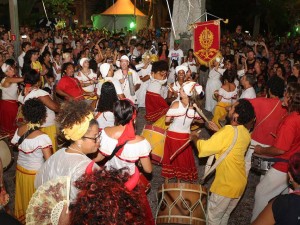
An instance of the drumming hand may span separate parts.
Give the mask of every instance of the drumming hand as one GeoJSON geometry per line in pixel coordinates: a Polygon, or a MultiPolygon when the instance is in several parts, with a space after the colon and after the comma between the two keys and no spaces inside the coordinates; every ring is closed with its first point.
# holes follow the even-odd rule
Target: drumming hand
{"type": "Polygon", "coordinates": [[[254,148],[254,152],[257,154],[262,154],[263,147],[259,145],[256,145],[254,148]]]}
{"type": "Polygon", "coordinates": [[[63,225],[70,224],[70,212],[67,213],[67,205],[65,204],[59,218],[58,225],[63,225]]]}
{"type": "Polygon", "coordinates": [[[0,206],[4,206],[8,204],[7,203],[9,202],[9,196],[5,190],[6,189],[2,188],[0,194],[0,206]]]}
{"type": "Polygon", "coordinates": [[[198,136],[198,132],[196,131],[192,131],[190,134],[190,140],[194,142],[195,144],[199,138],[198,136]]]}

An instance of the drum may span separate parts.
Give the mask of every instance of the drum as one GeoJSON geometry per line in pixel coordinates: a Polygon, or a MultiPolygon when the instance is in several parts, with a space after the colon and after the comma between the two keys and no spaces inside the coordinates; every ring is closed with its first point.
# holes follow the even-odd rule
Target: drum
{"type": "Polygon", "coordinates": [[[251,169],[261,174],[265,174],[271,167],[274,163],[272,159],[274,159],[275,158],[271,157],[255,154],[257,153],[253,153],[252,155],[251,162],[251,169]]]}
{"type": "Polygon", "coordinates": [[[166,132],[167,131],[163,129],[153,125],[145,125],[141,135],[142,136],[150,143],[152,149],[151,156],[153,163],[160,164],[163,158],[164,148],[166,132]]]}
{"type": "Polygon", "coordinates": [[[156,224],[185,224],[202,225],[206,224],[206,216],[205,212],[207,201],[207,192],[206,188],[198,184],[180,183],[169,183],[167,184],[163,184],[161,188],[158,191],[158,206],[156,214],[156,224]]]}
{"type": "MultiPolygon", "coordinates": [[[[3,138],[1,141],[0,139],[0,157],[2,161],[3,166],[3,170],[6,171],[13,163],[13,153],[9,147],[9,146],[6,141],[5,142],[3,138]]],[[[0,138],[1,140],[1,136],[0,138]]]]}

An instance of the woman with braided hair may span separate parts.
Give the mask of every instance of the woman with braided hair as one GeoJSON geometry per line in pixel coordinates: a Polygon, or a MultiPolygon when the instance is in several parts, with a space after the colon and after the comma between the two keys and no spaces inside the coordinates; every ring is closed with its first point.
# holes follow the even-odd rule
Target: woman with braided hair
{"type": "Polygon", "coordinates": [[[165,142],[164,153],[162,163],[162,176],[167,179],[176,178],[179,180],[196,181],[198,177],[197,169],[195,163],[193,155],[192,147],[189,143],[190,127],[194,119],[201,119],[200,117],[193,107],[194,102],[199,105],[199,100],[203,94],[202,87],[194,82],[189,81],[184,83],[180,89],[180,100],[174,101],[170,107],[166,115],[166,124],[170,124],[166,134],[166,138],[165,142]],[[177,156],[172,161],[171,156],[175,154],[179,149],[181,149],[177,156]]]}

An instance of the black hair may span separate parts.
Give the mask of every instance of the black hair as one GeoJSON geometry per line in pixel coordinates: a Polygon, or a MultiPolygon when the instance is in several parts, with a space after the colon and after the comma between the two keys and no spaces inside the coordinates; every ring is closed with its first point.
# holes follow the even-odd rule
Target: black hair
{"type": "Polygon", "coordinates": [[[46,108],[44,104],[38,99],[37,98],[33,98],[28,100],[27,100],[23,106],[22,107],[22,112],[26,121],[29,122],[36,124],[34,123],[39,123],[41,124],[46,118],[47,113],[46,112],[46,108]]]}
{"type": "Polygon", "coordinates": [[[40,81],[40,76],[39,74],[36,70],[32,69],[30,70],[25,74],[24,75],[24,83],[27,84],[35,85],[36,84],[40,81]]]}
{"type": "Polygon", "coordinates": [[[299,115],[300,111],[300,84],[298,83],[290,83],[287,85],[286,92],[287,94],[289,99],[288,100],[288,106],[289,112],[297,112],[299,115]]]}
{"type": "Polygon", "coordinates": [[[111,82],[106,82],[102,84],[100,98],[97,107],[96,111],[101,112],[103,112],[108,111],[113,112],[114,105],[117,100],[118,102],[118,97],[113,83],[111,82]]]}
{"type": "Polygon", "coordinates": [[[24,62],[22,72],[23,77],[24,75],[25,74],[32,69],[31,66],[32,61],[31,60],[32,55],[33,55],[39,52],[40,51],[33,49],[31,49],[27,51],[24,57],[24,62]]]}
{"type": "Polygon", "coordinates": [[[226,79],[229,83],[233,83],[235,79],[237,74],[235,70],[227,70],[229,69],[225,70],[223,74],[220,79],[223,85],[225,82],[226,79]]]}
{"type": "Polygon", "coordinates": [[[74,64],[71,62],[67,62],[63,64],[62,67],[61,72],[62,70],[62,74],[64,77],[66,69],[71,65],[71,67],[72,65],[74,69],[74,64]]]}
{"type": "Polygon", "coordinates": [[[167,71],[169,70],[168,65],[168,63],[166,61],[162,60],[155,62],[152,64],[152,68],[151,72],[156,73],[160,71],[167,71]]]}
{"type": "Polygon", "coordinates": [[[31,46],[31,43],[29,42],[23,42],[21,46],[22,50],[23,50],[27,47],[25,46],[29,46],[27,45],[31,46]]]}
{"type": "Polygon", "coordinates": [[[271,92],[271,94],[276,96],[280,98],[282,98],[284,93],[285,85],[285,84],[284,80],[277,76],[273,76],[268,80],[267,85],[267,93],[271,92]]]}
{"type": "Polygon", "coordinates": [[[248,100],[244,99],[239,99],[238,102],[239,104],[235,106],[235,114],[236,112],[239,116],[237,118],[237,122],[241,125],[245,125],[252,121],[255,117],[255,114],[254,109],[252,105],[248,100]]]}
{"type": "Polygon", "coordinates": [[[114,107],[115,125],[123,125],[123,126],[129,123],[135,111],[135,107],[132,105],[130,101],[125,99],[126,100],[120,100],[115,102],[114,107]]]}

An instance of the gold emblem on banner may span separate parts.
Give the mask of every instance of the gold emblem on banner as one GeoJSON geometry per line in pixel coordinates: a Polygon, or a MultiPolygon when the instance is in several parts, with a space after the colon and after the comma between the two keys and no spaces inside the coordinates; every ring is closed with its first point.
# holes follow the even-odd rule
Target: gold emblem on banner
{"type": "Polygon", "coordinates": [[[202,58],[200,59],[208,60],[208,61],[215,57],[218,52],[218,50],[213,48],[209,48],[212,46],[214,38],[214,36],[213,32],[206,27],[205,28],[201,33],[199,36],[199,41],[202,48],[198,51],[197,52],[198,57],[202,58]]]}

